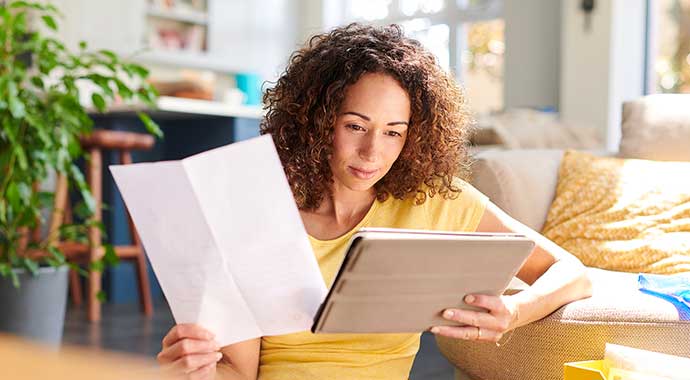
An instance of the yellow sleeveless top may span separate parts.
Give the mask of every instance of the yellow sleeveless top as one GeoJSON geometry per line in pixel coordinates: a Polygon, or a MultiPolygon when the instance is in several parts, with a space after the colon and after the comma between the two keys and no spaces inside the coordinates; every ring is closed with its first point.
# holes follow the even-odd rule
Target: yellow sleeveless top
{"type": "MultiPolygon", "coordinates": [[[[286,335],[263,337],[261,342],[259,380],[304,379],[407,379],[415,356],[418,350],[420,334],[316,334],[307,331],[286,335]]],[[[464,189],[456,199],[447,200],[438,194],[421,205],[414,205],[414,200],[398,200],[391,197],[383,202],[375,201],[361,222],[347,233],[333,240],[318,240],[310,236],[310,240],[325,282],[330,287],[343,259],[346,246],[351,236],[362,227],[379,227],[455,231],[475,231],[484,212],[487,198],[468,184],[458,179],[455,183],[464,189]]]]}

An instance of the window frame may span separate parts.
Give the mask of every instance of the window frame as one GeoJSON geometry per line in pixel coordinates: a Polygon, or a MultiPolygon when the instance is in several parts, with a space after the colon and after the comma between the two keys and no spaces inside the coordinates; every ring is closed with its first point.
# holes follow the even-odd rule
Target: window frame
{"type": "Polygon", "coordinates": [[[643,94],[647,95],[665,93],[674,94],[672,93],[687,94],[687,92],[666,92],[658,90],[656,67],[656,61],[658,54],[658,28],[660,17],[657,11],[658,10],[657,3],[661,0],[645,0],[646,13],[645,22],[645,28],[643,76],[643,94]]]}
{"type": "Polygon", "coordinates": [[[461,60],[462,52],[467,44],[463,30],[464,24],[500,19],[504,20],[503,7],[504,0],[489,0],[488,6],[472,8],[461,8],[461,3],[469,0],[445,0],[445,6],[441,11],[431,14],[426,14],[419,11],[409,17],[400,11],[400,0],[391,0],[389,7],[390,12],[386,18],[370,21],[354,17],[350,7],[350,0],[341,0],[343,18],[347,23],[356,21],[365,22],[376,25],[398,24],[420,18],[429,19],[432,25],[445,24],[449,26],[449,67],[454,76],[459,82],[463,82],[461,60]]]}

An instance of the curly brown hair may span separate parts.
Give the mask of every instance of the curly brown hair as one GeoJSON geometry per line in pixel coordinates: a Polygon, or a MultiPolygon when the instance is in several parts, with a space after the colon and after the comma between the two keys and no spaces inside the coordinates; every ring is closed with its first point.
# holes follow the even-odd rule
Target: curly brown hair
{"type": "Polygon", "coordinates": [[[263,99],[268,113],[261,123],[261,134],[271,133],[298,207],[304,210],[314,210],[331,191],[332,175],[329,163],[332,147],[335,121],[347,89],[366,73],[381,73],[392,75],[408,93],[411,101],[411,118],[406,142],[400,155],[386,175],[375,184],[377,198],[382,202],[391,195],[399,200],[415,196],[417,205],[438,193],[447,198],[454,198],[462,190],[453,184],[453,177],[466,178],[468,171],[468,157],[467,142],[472,123],[467,110],[463,93],[453,79],[438,66],[434,56],[415,40],[405,37],[399,25],[376,27],[354,23],[311,38],[305,47],[293,53],[285,71],[272,88],[267,89],[263,99]]]}

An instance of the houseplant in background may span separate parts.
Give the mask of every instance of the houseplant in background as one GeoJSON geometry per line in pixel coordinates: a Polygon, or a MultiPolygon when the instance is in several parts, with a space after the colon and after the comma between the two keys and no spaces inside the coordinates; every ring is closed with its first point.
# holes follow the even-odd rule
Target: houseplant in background
{"type": "MultiPolygon", "coordinates": [[[[58,27],[56,20],[60,15],[58,9],[48,3],[0,0],[0,174],[0,307],[4,310],[0,315],[0,330],[16,332],[54,343],[60,342],[65,309],[68,264],[55,242],[60,239],[86,240],[86,232],[93,223],[88,217],[94,212],[95,204],[83,175],[75,161],[80,158],[87,158],[80,147],[79,137],[90,133],[94,124],[80,98],[86,85],[93,89],[90,96],[94,107],[102,113],[113,100],[140,101],[154,108],[157,92],[143,80],[149,75],[145,68],[122,60],[115,53],[106,50],[90,51],[82,41],[77,52],[72,52],[53,36],[58,27]],[[41,209],[53,209],[53,192],[40,190],[37,185],[46,181],[52,172],[65,175],[70,186],[82,199],[76,208],[77,222],[63,225],[51,236],[30,235],[30,231],[39,228],[46,221],[41,209]]],[[[111,246],[106,245],[103,260],[91,264],[97,269],[117,261],[111,246]]],[[[142,113],[138,115],[150,133],[161,136],[160,128],[146,115],[142,113]]]]}

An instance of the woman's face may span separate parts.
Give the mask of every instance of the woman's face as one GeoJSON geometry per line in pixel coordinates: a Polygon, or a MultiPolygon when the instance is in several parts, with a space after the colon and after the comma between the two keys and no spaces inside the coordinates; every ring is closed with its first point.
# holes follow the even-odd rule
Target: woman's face
{"type": "Polygon", "coordinates": [[[336,186],[343,186],[354,191],[367,191],[388,172],[402,150],[406,140],[411,110],[409,95],[392,76],[379,73],[367,73],[348,89],[336,120],[334,131],[333,153],[329,162],[336,186]]]}

